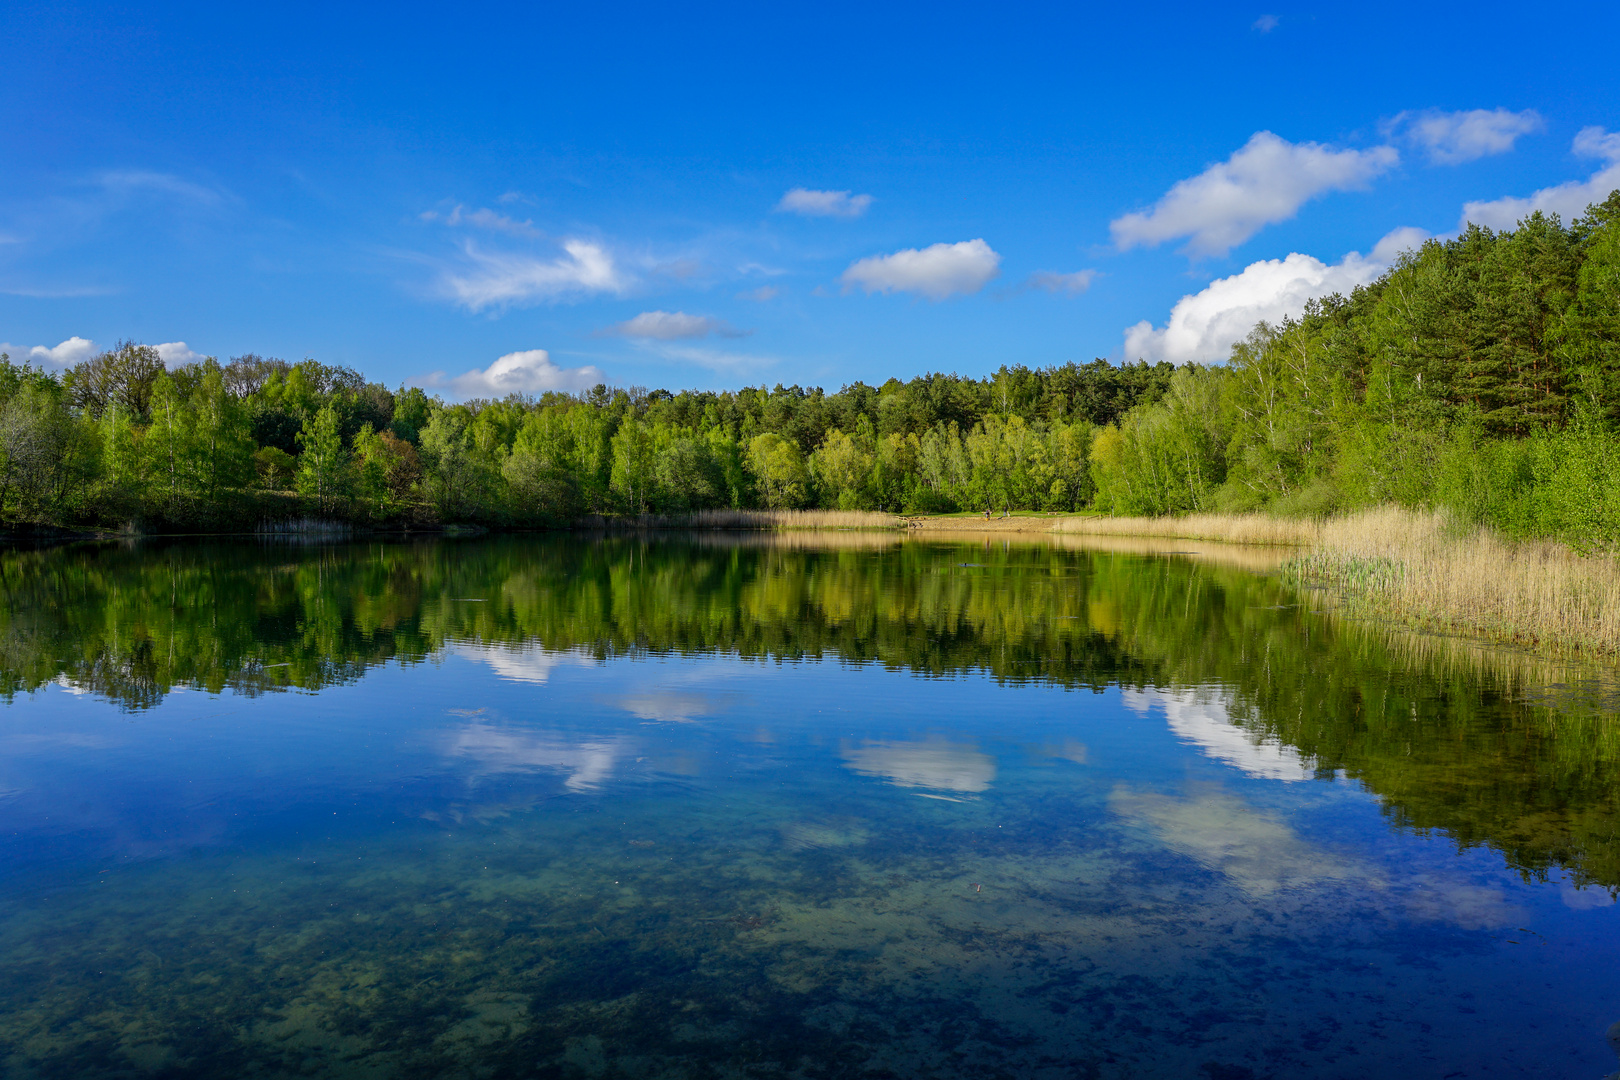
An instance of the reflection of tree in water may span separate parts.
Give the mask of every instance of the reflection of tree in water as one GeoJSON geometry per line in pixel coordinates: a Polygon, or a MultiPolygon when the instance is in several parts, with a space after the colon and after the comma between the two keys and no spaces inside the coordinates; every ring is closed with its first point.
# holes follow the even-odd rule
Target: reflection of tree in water
{"type": "MultiPolygon", "coordinates": [[[[410,663],[451,648],[539,679],[559,651],[577,660],[616,655],[726,653],[764,659],[835,658],[943,678],[979,671],[1006,682],[1041,682],[1079,689],[1161,687],[1158,704],[1219,701],[1223,714],[1176,715],[1210,747],[1229,723],[1300,771],[1342,772],[1381,796],[1393,824],[1491,846],[1529,876],[1567,867],[1579,881],[1620,886],[1620,732],[1599,709],[1585,714],[1524,703],[1527,682],[1511,673],[1467,668],[1405,642],[1306,612],[1274,579],[1178,559],[969,543],[857,545],[826,549],[777,543],[563,537],[309,547],[217,543],[96,545],[0,554],[0,688],[9,696],[59,680],[132,709],[151,707],[175,686],[249,694],[347,683],[389,659],[410,663]]],[[[1234,745],[1222,760],[1245,758],[1234,745]]]]}

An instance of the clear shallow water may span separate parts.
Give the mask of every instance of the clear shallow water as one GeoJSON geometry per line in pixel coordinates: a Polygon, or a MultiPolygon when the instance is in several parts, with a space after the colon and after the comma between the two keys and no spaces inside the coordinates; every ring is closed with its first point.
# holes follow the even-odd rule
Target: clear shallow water
{"type": "Polygon", "coordinates": [[[1620,748],[1603,709],[1531,705],[1513,672],[1462,665],[1316,614],[1263,575],[1185,558],[851,538],[598,542],[579,538],[304,548],[185,544],[0,555],[1,674],[12,690],[0,717],[0,1066],[5,1076],[505,1076],[1596,1077],[1615,1068],[1602,1033],[1619,1016],[1620,748]]]}

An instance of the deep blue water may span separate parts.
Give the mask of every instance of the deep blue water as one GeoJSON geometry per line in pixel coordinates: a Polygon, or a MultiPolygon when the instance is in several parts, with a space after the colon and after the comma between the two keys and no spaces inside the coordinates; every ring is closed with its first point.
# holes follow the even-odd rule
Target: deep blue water
{"type": "MultiPolygon", "coordinates": [[[[1598,1077],[1615,1066],[1602,1034],[1620,1015],[1620,922],[1610,889],[1573,855],[1539,879],[1510,864],[1508,842],[1404,822],[1399,797],[1259,730],[1251,685],[1261,653],[1172,681],[1012,679],[989,663],[931,672],[888,658],[729,648],[598,647],[583,634],[567,646],[450,635],[420,656],[386,658],[322,689],[213,693],[176,684],[137,709],[63,676],[0,705],[0,1065],[4,1076],[672,1076],[1387,1077],[1598,1077]]],[[[1458,687],[1418,671],[1387,674],[1443,715],[1458,687]]],[[[1557,723],[1505,705],[1458,723],[1557,723]]],[[[699,595],[751,612],[728,579],[699,595]]],[[[501,580],[486,598],[437,597],[463,604],[500,604],[501,580]]],[[[1080,575],[1095,557],[1064,552],[1080,575]]],[[[1017,635],[984,632],[986,651],[1017,635]]]]}

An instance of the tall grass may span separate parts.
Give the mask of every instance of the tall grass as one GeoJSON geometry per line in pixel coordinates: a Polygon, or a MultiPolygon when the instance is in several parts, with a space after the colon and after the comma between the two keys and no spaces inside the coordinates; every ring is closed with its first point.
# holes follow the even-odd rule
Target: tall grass
{"type": "Polygon", "coordinates": [[[1620,561],[1609,555],[1582,555],[1561,544],[1543,540],[1509,540],[1488,527],[1466,525],[1444,511],[1424,513],[1385,506],[1323,522],[1314,549],[1287,564],[1284,574],[1304,584],[1326,585],[1340,592],[1351,608],[1427,629],[1455,630],[1551,650],[1620,655],[1620,561]]]}
{"type": "Polygon", "coordinates": [[[255,534],[261,538],[278,540],[322,542],[349,538],[354,532],[353,524],[347,522],[307,517],[262,521],[255,527],[255,534]]]}
{"type": "Polygon", "coordinates": [[[1318,542],[1322,526],[1314,520],[1277,518],[1261,514],[1190,514],[1183,516],[1146,517],[1065,517],[1054,521],[1051,531],[1056,533],[1150,537],[1222,541],[1247,544],[1291,546],[1308,546],[1318,542]]]}
{"type": "Polygon", "coordinates": [[[590,518],[583,523],[589,527],[615,528],[730,530],[830,530],[853,529],[897,529],[903,524],[903,519],[887,513],[863,511],[821,510],[771,510],[715,509],[681,514],[645,514],[637,516],[590,518]]]}

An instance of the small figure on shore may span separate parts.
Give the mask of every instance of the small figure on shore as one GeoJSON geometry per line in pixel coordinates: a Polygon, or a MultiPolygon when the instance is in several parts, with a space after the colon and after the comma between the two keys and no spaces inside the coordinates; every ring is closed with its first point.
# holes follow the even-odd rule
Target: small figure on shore
{"type": "Polygon", "coordinates": [[[986,507],[984,513],[984,517],[986,521],[991,520],[992,515],[992,511],[990,507],[986,507]]]}

